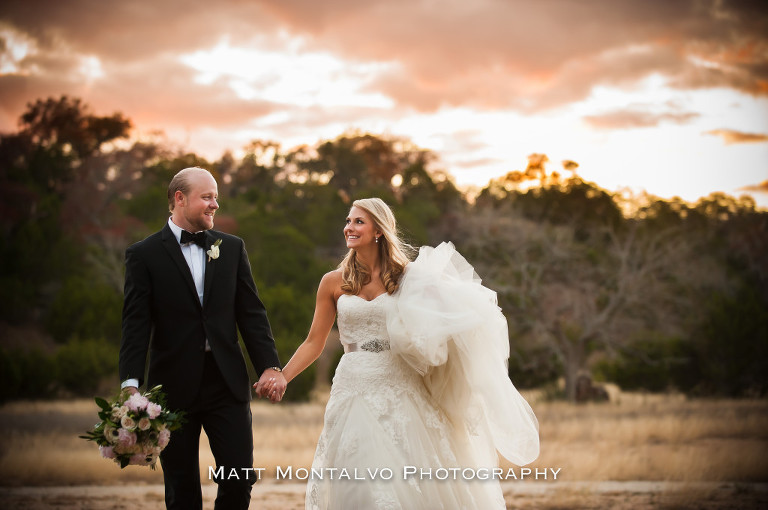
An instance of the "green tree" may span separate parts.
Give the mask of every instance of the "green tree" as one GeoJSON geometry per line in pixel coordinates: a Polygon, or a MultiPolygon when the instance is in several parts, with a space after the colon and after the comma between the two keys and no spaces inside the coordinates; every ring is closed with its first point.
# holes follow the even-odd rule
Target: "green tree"
{"type": "Polygon", "coordinates": [[[10,321],[23,321],[37,314],[46,307],[44,287],[54,283],[79,261],[77,243],[81,241],[78,216],[70,205],[78,202],[69,198],[77,187],[87,187],[90,181],[88,173],[92,168],[88,163],[105,143],[127,135],[131,123],[120,114],[102,117],[89,113],[88,108],[78,100],[64,96],[59,99],[40,100],[29,104],[26,112],[21,116],[19,133],[0,135],[0,185],[9,192],[9,200],[3,204],[13,211],[0,221],[4,236],[0,244],[0,298],[14,306],[3,307],[0,317],[10,321]]]}

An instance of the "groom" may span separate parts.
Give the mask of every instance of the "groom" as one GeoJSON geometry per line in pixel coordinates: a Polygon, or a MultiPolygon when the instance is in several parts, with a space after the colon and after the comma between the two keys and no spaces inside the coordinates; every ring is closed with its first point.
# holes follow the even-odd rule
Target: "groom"
{"type": "MultiPolygon", "coordinates": [[[[169,409],[186,411],[186,421],[180,430],[174,431],[169,444],[160,456],[164,477],[167,509],[202,509],[198,450],[201,427],[205,429],[217,466],[224,466],[223,472],[254,473],[242,470],[253,466],[253,444],[250,407],[251,390],[244,358],[238,342],[238,328],[251,361],[262,381],[274,378],[277,386],[270,398],[274,403],[282,398],[285,384],[265,308],[258,296],[243,241],[237,237],[212,230],[215,212],[219,209],[217,182],[207,170],[195,167],[182,170],[174,176],[168,188],[170,218],[162,230],[126,249],[125,297],[119,365],[122,387],[133,393],[143,381],[146,361],[149,356],[147,387],[162,384],[169,409]]],[[[254,476],[219,480],[215,509],[248,509],[254,476]]]]}

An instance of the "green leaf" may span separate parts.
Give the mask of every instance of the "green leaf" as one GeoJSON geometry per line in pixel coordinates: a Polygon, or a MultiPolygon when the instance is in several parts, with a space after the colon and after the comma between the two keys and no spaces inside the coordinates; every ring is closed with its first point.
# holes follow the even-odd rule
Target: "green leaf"
{"type": "Polygon", "coordinates": [[[102,409],[106,411],[111,411],[111,407],[113,407],[104,399],[99,397],[95,397],[95,401],[98,406],[102,409]]]}

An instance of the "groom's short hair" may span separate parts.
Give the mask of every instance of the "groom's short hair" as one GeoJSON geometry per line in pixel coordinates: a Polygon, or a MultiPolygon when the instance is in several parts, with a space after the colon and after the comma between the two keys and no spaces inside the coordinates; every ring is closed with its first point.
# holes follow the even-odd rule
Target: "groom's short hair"
{"type": "Polygon", "coordinates": [[[181,191],[186,196],[189,192],[190,185],[189,182],[189,177],[193,172],[203,171],[210,174],[209,170],[199,167],[189,167],[181,170],[174,176],[169,184],[167,194],[168,200],[169,212],[173,212],[175,205],[175,195],[176,191],[181,191]]]}

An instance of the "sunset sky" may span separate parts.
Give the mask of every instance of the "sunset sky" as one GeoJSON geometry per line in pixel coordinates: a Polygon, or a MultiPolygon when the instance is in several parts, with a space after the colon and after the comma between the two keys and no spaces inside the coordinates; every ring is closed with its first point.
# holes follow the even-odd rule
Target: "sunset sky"
{"type": "Polygon", "coordinates": [[[349,129],[407,138],[440,156],[437,166],[452,174],[459,185],[485,185],[490,178],[525,168],[529,153],[547,153],[554,171],[565,158],[578,162],[580,176],[610,190],[643,190],[666,199],[676,195],[691,201],[715,191],[752,195],[761,207],[768,207],[768,4],[764,1],[693,0],[367,0],[70,1],[6,0],[0,6],[0,132],[13,132],[28,101],[65,94],[83,99],[97,115],[120,111],[134,122],[137,139],[162,130],[170,143],[216,160],[229,148],[236,155],[251,139],[277,140],[285,149],[339,136],[349,129]]]}

